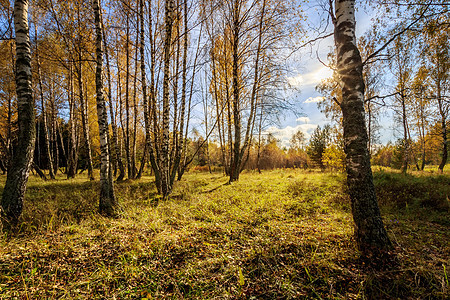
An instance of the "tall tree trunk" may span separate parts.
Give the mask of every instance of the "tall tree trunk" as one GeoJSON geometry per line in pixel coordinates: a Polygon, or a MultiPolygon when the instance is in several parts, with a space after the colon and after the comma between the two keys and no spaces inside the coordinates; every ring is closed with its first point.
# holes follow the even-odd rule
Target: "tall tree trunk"
{"type": "MultiPolygon", "coordinates": [[[[175,179],[176,173],[180,168],[180,164],[182,163],[183,150],[184,138],[184,133],[186,105],[187,71],[187,61],[188,39],[189,34],[188,29],[188,19],[187,4],[187,0],[183,0],[183,19],[184,29],[183,46],[182,69],[182,82],[181,93],[180,114],[179,129],[176,135],[174,135],[175,141],[175,156],[171,172],[171,183],[172,185],[175,179]]],[[[178,50],[181,43],[177,43],[178,50]]],[[[196,61],[194,61],[194,74],[196,61]]],[[[174,93],[177,93],[178,88],[176,88],[174,93]]],[[[179,29],[177,29],[178,35],[179,37],[179,29]]]]}
{"type": "Polygon", "coordinates": [[[101,159],[100,174],[100,192],[99,209],[100,213],[108,216],[112,216],[116,214],[117,202],[114,193],[112,170],[110,162],[110,155],[108,147],[108,142],[109,136],[107,110],[105,100],[103,94],[103,84],[102,71],[103,61],[102,38],[102,29],[100,6],[99,0],[93,0],[93,4],[95,19],[96,45],[96,91],[97,109],[100,140],[101,159]]]}
{"type": "Polygon", "coordinates": [[[260,89],[259,80],[260,75],[259,72],[259,64],[261,56],[262,47],[263,29],[264,21],[266,6],[266,0],[263,0],[260,17],[259,26],[259,30],[257,50],[255,61],[254,72],[254,76],[251,95],[250,98],[250,113],[247,122],[246,132],[243,145],[239,155],[240,156],[239,161],[240,162],[239,169],[240,173],[248,160],[251,145],[253,137],[253,131],[254,127],[256,110],[257,106],[258,94],[260,89]],[[247,156],[244,160],[244,155],[247,150],[247,156]]]}
{"type": "Polygon", "coordinates": [[[123,142],[123,138],[125,135],[124,128],[123,123],[124,125],[123,118],[123,101],[122,97],[121,78],[121,72],[119,56],[119,51],[117,48],[117,67],[118,71],[117,76],[118,83],[117,84],[117,91],[119,107],[118,111],[119,113],[119,120],[121,125],[122,131],[122,138],[120,138],[118,133],[118,141],[117,154],[119,162],[119,170],[119,175],[116,180],[118,181],[122,181],[125,176],[125,168],[124,164],[120,162],[122,162],[123,155],[122,148],[123,142]]]}
{"type": "Polygon", "coordinates": [[[61,148],[61,158],[60,158],[65,165],[67,165],[67,159],[66,150],[64,146],[64,143],[61,129],[59,124],[57,121],[56,126],[57,137],[59,140],[59,144],[61,148]]]}
{"type": "Polygon", "coordinates": [[[69,93],[69,138],[67,170],[67,178],[75,178],[76,173],[78,156],[77,153],[76,120],[75,113],[75,103],[73,87],[73,79],[72,64],[70,64],[69,71],[69,78],[68,82],[69,88],[68,87],[69,93]]]}
{"type": "Polygon", "coordinates": [[[129,79],[130,73],[129,66],[130,62],[129,39],[130,31],[129,12],[127,9],[126,16],[126,43],[125,47],[126,51],[126,64],[125,87],[125,115],[126,119],[125,136],[125,148],[127,164],[127,178],[130,179],[132,178],[132,171],[130,147],[130,114],[129,91],[129,79]]]}
{"type": "MultiPolygon", "coordinates": [[[[200,45],[201,37],[200,39],[203,28],[203,25],[201,25],[198,39],[197,44],[196,54],[194,59],[193,68],[190,85],[189,96],[187,107],[187,115],[185,118],[186,104],[186,84],[187,68],[183,67],[184,72],[183,77],[182,89],[181,112],[181,118],[180,122],[182,124],[180,131],[180,141],[179,148],[181,152],[180,156],[180,162],[177,166],[178,170],[177,171],[178,173],[177,180],[180,181],[188,165],[187,160],[187,137],[189,130],[189,122],[191,114],[191,108],[192,98],[196,72],[197,72],[197,62],[201,48],[200,45]],[[184,124],[186,118],[186,125],[184,126],[184,124]]],[[[184,4],[185,18],[185,32],[188,32],[187,15],[187,3],[184,4]]],[[[185,48],[183,56],[187,59],[187,41],[189,37],[185,36],[184,44],[185,48]]]]}
{"type": "Polygon", "coordinates": [[[437,97],[438,103],[439,113],[441,117],[442,142],[442,156],[441,161],[438,168],[439,172],[443,173],[443,170],[447,162],[448,156],[448,150],[447,129],[447,122],[446,117],[447,115],[444,108],[444,101],[442,98],[441,83],[439,78],[437,81],[437,97]]]}
{"type": "MultiPolygon", "coordinates": [[[[82,54],[82,37],[80,34],[78,37],[79,41],[78,42],[78,67],[77,71],[78,79],[79,95],[81,110],[81,116],[84,139],[87,155],[87,163],[88,175],[90,180],[94,180],[93,169],[92,156],[90,139],[89,124],[88,105],[87,101],[87,97],[85,98],[83,91],[82,54]]],[[[79,23],[81,24],[80,7],[77,7],[77,18],[79,23]]]]}
{"type": "Polygon", "coordinates": [[[51,122],[52,124],[51,129],[51,133],[52,137],[51,139],[52,143],[53,155],[52,154],[53,160],[53,171],[55,175],[57,174],[59,163],[59,149],[57,139],[58,141],[57,130],[57,119],[56,100],[54,94],[54,85],[50,92],[51,104],[51,122]]]}
{"type": "Polygon", "coordinates": [[[39,91],[39,95],[41,102],[41,108],[42,120],[44,128],[44,134],[45,148],[48,164],[49,171],[49,175],[51,179],[55,179],[55,175],[53,171],[53,159],[51,153],[49,138],[48,131],[48,126],[46,112],[46,108],[43,90],[41,74],[40,65],[40,59],[37,38],[37,27],[35,24],[35,33],[36,55],[36,61],[37,75],[39,91]]]}
{"type": "Polygon", "coordinates": [[[116,121],[115,114],[113,106],[112,91],[112,83],[110,65],[108,46],[106,39],[104,27],[102,29],[103,35],[103,39],[104,51],[106,60],[107,72],[108,92],[107,96],[109,101],[110,116],[111,120],[112,134],[112,140],[110,144],[110,157],[114,167],[114,177],[116,174],[117,168],[119,168],[120,175],[123,179],[124,173],[124,168],[121,156],[119,152],[118,141],[118,134],[116,121]]]}
{"type": "Polygon", "coordinates": [[[22,212],[25,192],[30,169],[33,159],[33,154],[35,143],[35,121],[34,100],[32,96],[32,89],[31,54],[28,23],[28,0],[16,0],[14,6],[14,19],[16,39],[16,89],[18,104],[18,148],[21,151],[15,151],[12,159],[12,163],[8,171],[7,177],[1,201],[2,209],[2,214],[5,220],[3,223],[4,227],[15,227],[22,212]]]}
{"type": "Polygon", "coordinates": [[[240,1],[236,0],[234,1],[233,18],[233,25],[232,32],[233,30],[232,43],[232,83],[233,97],[232,108],[234,131],[234,142],[232,154],[230,178],[229,182],[237,181],[239,179],[241,158],[240,156],[241,134],[240,98],[240,96],[239,59],[238,46],[239,48],[240,26],[240,1]]]}
{"type": "Polygon", "coordinates": [[[140,48],[139,44],[140,36],[139,32],[140,30],[140,15],[138,12],[136,15],[136,20],[137,24],[136,28],[135,53],[135,65],[134,72],[133,95],[133,129],[131,151],[131,166],[132,170],[131,174],[133,179],[135,179],[137,175],[136,160],[136,154],[137,134],[138,114],[137,91],[137,81],[139,69],[138,54],[139,56],[140,48]]]}
{"type": "Polygon", "coordinates": [[[335,0],[335,16],[333,20],[335,28],[334,35],[337,58],[337,68],[341,82],[343,99],[341,105],[341,109],[343,114],[344,146],[346,157],[347,184],[351,202],[353,218],[356,226],[355,230],[356,240],[359,248],[364,254],[388,248],[391,244],[383,224],[375,193],[367,143],[368,139],[365,123],[364,110],[364,82],[362,72],[363,67],[359,50],[356,43],[355,26],[355,0],[335,0]]]}
{"type": "Polygon", "coordinates": [[[409,162],[409,143],[408,134],[407,123],[406,106],[406,102],[403,87],[400,95],[401,99],[402,113],[402,122],[404,134],[403,137],[404,143],[404,147],[403,151],[404,151],[403,155],[403,159],[401,171],[405,174],[407,171],[408,166],[409,162]]]}
{"type": "Polygon", "coordinates": [[[79,59],[78,72],[78,76],[79,96],[81,108],[81,117],[84,137],[85,147],[86,147],[87,163],[88,175],[90,180],[94,180],[93,169],[91,149],[90,138],[89,126],[88,117],[88,113],[86,100],[88,100],[84,98],[83,88],[82,71],[81,54],[79,54],[79,59]]]}
{"type": "MultiPolygon", "coordinates": [[[[161,163],[160,148],[159,135],[160,137],[157,121],[158,121],[157,110],[157,106],[155,84],[155,77],[156,55],[156,41],[154,38],[155,32],[154,34],[153,23],[152,11],[153,10],[149,9],[149,32],[150,54],[150,80],[149,103],[148,102],[149,110],[148,121],[146,130],[146,134],[149,134],[149,141],[150,160],[155,177],[156,186],[159,193],[161,193],[161,163]],[[149,131],[153,124],[153,140],[150,132],[149,131]]],[[[151,1],[149,5],[151,8],[151,1]]]]}
{"type": "Polygon", "coordinates": [[[169,127],[170,107],[169,96],[170,64],[172,36],[173,18],[174,20],[174,4],[173,0],[165,0],[165,27],[164,50],[163,58],[164,66],[163,91],[163,105],[162,128],[163,134],[161,152],[161,190],[163,198],[167,198],[173,188],[170,184],[170,165],[169,152],[170,132],[169,127]]]}
{"type": "MultiPolygon", "coordinates": [[[[151,133],[150,109],[147,92],[146,72],[145,63],[145,42],[144,35],[145,31],[144,26],[144,0],[140,0],[139,3],[140,27],[139,35],[140,37],[140,55],[141,65],[140,63],[141,73],[142,88],[143,100],[144,120],[145,126],[145,145],[142,159],[140,167],[137,178],[141,178],[145,165],[145,161],[147,156],[147,152],[149,152],[149,159],[153,170],[157,170],[157,164],[155,158],[153,146],[152,144],[151,133]]],[[[150,12],[150,21],[152,17],[150,12]]],[[[152,28],[149,29],[152,31],[152,28]]]]}
{"type": "Polygon", "coordinates": [[[425,120],[424,105],[422,96],[421,94],[420,112],[419,137],[422,143],[422,154],[420,170],[423,171],[425,166],[426,154],[426,147],[425,128],[425,120]]]}

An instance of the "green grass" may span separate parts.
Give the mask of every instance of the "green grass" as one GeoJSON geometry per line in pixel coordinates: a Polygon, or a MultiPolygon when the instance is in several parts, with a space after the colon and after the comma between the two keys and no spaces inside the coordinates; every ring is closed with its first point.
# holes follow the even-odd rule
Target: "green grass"
{"type": "Polygon", "coordinates": [[[160,201],[151,177],[116,184],[116,194],[124,210],[119,218],[107,219],[97,214],[98,182],[87,182],[85,178],[44,182],[34,177],[30,179],[20,233],[12,237],[4,233],[0,242],[0,299],[142,299],[362,299],[446,299],[450,296],[448,283],[450,250],[449,211],[450,179],[448,175],[403,175],[386,171],[376,172],[374,177],[386,227],[394,245],[397,261],[381,269],[360,258],[352,236],[353,228],[349,200],[345,193],[344,175],[313,171],[277,170],[261,174],[248,172],[242,174],[239,182],[226,186],[227,179],[220,174],[196,173],[187,175],[176,186],[171,198],[166,201],[160,201]]]}

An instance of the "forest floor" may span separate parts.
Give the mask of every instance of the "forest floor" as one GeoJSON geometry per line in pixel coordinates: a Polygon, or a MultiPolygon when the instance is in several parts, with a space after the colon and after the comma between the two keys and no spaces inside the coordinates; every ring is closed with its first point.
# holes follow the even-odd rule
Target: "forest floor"
{"type": "Polygon", "coordinates": [[[29,183],[20,233],[11,236],[3,231],[0,241],[0,299],[301,299],[450,299],[450,221],[449,214],[450,174],[440,175],[425,172],[406,176],[390,171],[374,171],[375,183],[384,221],[394,247],[395,258],[383,265],[359,257],[352,234],[353,226],[348,198],[345,193],[344,175],[316,171],[276,170],[261,173],[243,172],[239,182],[227,185],[227,178],[221,174],[189,173],[177,184],[170,200],[163,201],[158,197],[151,177],[116,184],[116,194],[123,209],[120,217],[113,219],[104,218],[97,213],[98,181],[90,182],[85,179],[45,181],[32,176],[29,183]]]}

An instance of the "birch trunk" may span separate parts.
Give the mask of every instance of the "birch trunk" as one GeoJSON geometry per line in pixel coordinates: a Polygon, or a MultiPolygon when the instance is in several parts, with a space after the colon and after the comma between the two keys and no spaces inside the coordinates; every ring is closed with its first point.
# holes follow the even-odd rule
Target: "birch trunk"
{"type": "Polygon", "coordinates": [[[15,227],[22,212],[25,192],[30,169],[33,159],[33,154],[35,143],[35,121],[34,100],[32,96],[31,48],[29,37],[28,16],[28,0],[16,0],[14,6],[14,19],[16,39],[16,89],[18,104],[18,148],[21,151],[15,151],[12,159],[12,163],[8,171],[7,177],[1,201],[2,209],[2,214],[5,220],[4,227],[15,227]]]}
{"type": "MultiPolygon", "coordinates": [[[[183,0],[183,10],[184,14],[183,18],[184,24],[183,54],[182,63],[182,82],[180,116],[180,120],[179,131],[176,137],[177,139],[175,145],[175,157],[171,175],[171,183],[173,184],[177,170],[179,170],[182,159],[183,153],[184,134],[185,120],[186,103],[187,75],[187,60],[188,38],[188,19],[187,4],[187,0],[183,0]]],[[[194,62],[194,74],[195,72],[195,66],[196,62],[194,62]]]]}
{"type": "MultiPolygon", "coordinates": [[[[145,61],[145,42],[144,35],[145,31],[144,26],[144,0],[140,0],[139,3],[140,25],[140,53],[141,65],[140,63],[141,73],[142,86],[143,100],[144,120],[145,128],[145,147],[141,164],[139,172],[137,177],[140,178],[142,175],[147,153],[147,150],[149,153],[149,159],[153,170],[157,173],[157,166],[154,153],[152,142],[150,129],[151,129],[150,113],[150,109],[147,92],[147,87],[145,61]]],[[[150,12],[150,25],[152,17],[150,12]]],[[[152,31],[152,28],[149,29],[152,31]]]]}
{"type": "Polygon", "coordinates": [[[166,0],[165,5],[165,30],[164,53],[164,67],[163,90],[163,106],[162,127],[163,135],[162,139],[161,156],[161,192],[164,199],[170,194],[172,188],[170,184],[169,147],[170,135],[169,126],[170,108],[169,95],[170,65],[170,54],[172,38],[173,14],[174,8],[174,4],[173,0],[166,0]]]}
{"type": "Polygon", "coordinates": [[[110,158],[108,146],[108,138],[109,140],[108,127],[107,112],[105,100],[103,94],[103,88],[102,69],[103,61],[102,38],[102,25],[100,15],[100,7],[99,0],[93,0],[93,6],[95,18],[96,46],[96,92],[97,110],[99,130],[100,140],[101,159],[100,174],[100,192],[99,209],[100,213],[109,216],[114,216],[116,213],[117,204],[114,193],[112,170],[110,163],[110,158]]]}
{"type": "Polygon", "coordinates": [[[240,100],[240,91],[239,68],[239,56],[238,51],[240,32],[240,1],[235,0],[233,12],[233,25],[232,50],[232,84],[233,100],[232,104],[233,112],[234,138],[234,143],[232,153],[230,176],[229,182],[237,181],[239,179],[241,158],[240,156],[241,134],[240,100]]]}
{"type": "Polygon", "coordinates": [[[355,0],[335,0],[334,36],[337,58],[337,67],[341,82],[343,100],[341,106],[343,115],[344,147],[346,158],[347,183],[351,202],[353,218],[355,223],[355,233],[358,246],[363,253],[369,253],[390,247],[391,244],[383,224],[375,193],[367,143],[368,139],[366,130],[363,101],[365,88],[362,73],[363,67],[360,54],[356,44],[355,25],[355,0]]]}

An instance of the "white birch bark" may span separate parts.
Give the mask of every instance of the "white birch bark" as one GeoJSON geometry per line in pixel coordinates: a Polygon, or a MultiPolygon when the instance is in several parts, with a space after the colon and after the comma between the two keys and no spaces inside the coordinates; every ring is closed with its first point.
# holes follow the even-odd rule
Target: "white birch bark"
{"type": "Polygon", "coordinates": [[[103,86],[102,69],[103,61],[102,38],[102,25],[100,15],[100,9],[99,0],[93,0],[93,4],[95,19],[96,45],[96,93],[97,109],[99,129],[100,139],[101,160],[100,173],[100,194],[99,209],[100,213],[109,216],[114,216],[116,212],[117,204],[115,197],[112,176],[112,169],[110,163],[110,157],[108,145],[108,138],[109,140],[107,113],[106,105],[103,93],[103,86]]]}
{"type": "Polygon", "coordinates": [[[384,228],[375,193],[367,143],[368,139],[365,122],[364,109],[364,92],[365,88],[362,73],[363,67],[360,54],[356,44],[355,25],[355,0],[336,0],[335,4],[334,35],[337,58],[337,68],[341,83],[343,99],[341,105],[343,116],[344,142],[344,148],[346,155],[347,181],[351,202],[353,218],[355,223],[355,235],[360,250],[364,252],[371,252],[390,247],[390,241],[384,228]]]}
{"type": "Polygon", "coordinates": [[[14,6],[14,20],[16,39],[16,88],[18,107],[18,143],[17,147],[18,151],[14,151],[11,167],[8,171],[7,177],[1,201],[2,209],[3,224],[5,228],[16,226],[23,209],[23,202],[30,169],[33,159],[33,155],[35,143],[35,121],[34,100],[32,96],[31,46],[29,37],[28,16],[28,0],[16,0],[14,6]]]}

